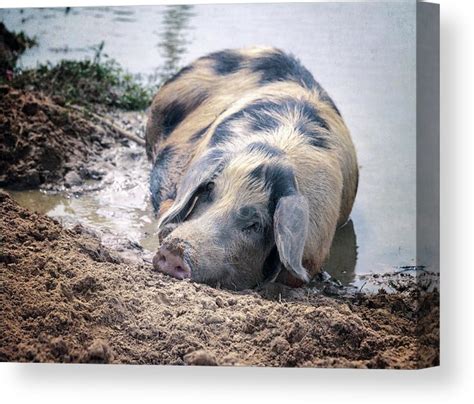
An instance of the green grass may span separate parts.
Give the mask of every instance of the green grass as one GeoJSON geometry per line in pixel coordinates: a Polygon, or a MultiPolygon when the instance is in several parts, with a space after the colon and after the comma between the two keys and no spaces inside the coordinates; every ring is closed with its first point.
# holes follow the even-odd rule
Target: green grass
{"type": "Polygon", "coordinates": [[[78,61],[72,60],[62,60],[57,65],[47,64],[40,65],[35,69],[17,71],[13,80],[10,84],[17,88],[32,88],[48,95],[62,98],[66,104],[71,103],[86,106],[97,104],[109,107],[114,107],[126,110],[143,110],[150,105],[154,89],[150,87],[146,87],[131,75],[127,73],[112,59],[103,60],[96,56],[95,58],[78,61]]]}
{"type": "Polygon", "coordinates": [[[95,54],[92,58],[81,60],[63,60],[54,65],[50,63],[42,64],[33,69],[22,70],[17,65],[18,58],[28,48],[37,45],[36,38],[30,38],[24,32],[14,33],[7,30],[4,24],[0,21],[0,39],[6,45],[0,49],[0,84],[7,84],[19,89],[39,91],[49,96],[53,96],[64,104],[76,104],[87,107],[99,106],[120,108],[126,110],[144,110],[149,106],[157,86],[146,86],[135,77],[123,70],[117,62],[103,54],[105,42],[103,41],[92,48],[95,54]]]}
{"type": "Polygon", "coordinates": [[[94,55],[91,59],[77,60],[63,60],[54,65],[50,63],[42,64],[33,69],[22,70],[16,66],[17,59],[24,50],[36,44],[36,38],[30,38],[24,33],[10,33],[0,22],[0,32],[9,42],[14,50],[8,50],[2,58],[0,53],[0,61],[4,59],[9,63],[0,63],[0,84],[5,83],[20,89],[40,91],[49,96],[54,96],[65,104],[75,104],[87,107],[99,106],[118,108],[126,110],[145,110],[150,104],[157,86],[146,86],[135,77],[123,70],[117,62],[103,54],[104,42],[94,47],[94,55]]]}

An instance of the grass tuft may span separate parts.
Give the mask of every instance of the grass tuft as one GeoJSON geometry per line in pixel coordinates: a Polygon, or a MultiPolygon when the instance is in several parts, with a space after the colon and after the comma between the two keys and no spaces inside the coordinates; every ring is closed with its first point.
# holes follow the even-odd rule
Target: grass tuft
{"type": "Polygon", "coordinates": [[[69,103],[87,106],[98,104],[108,107],[114,107],[126,110],[142,110],[147,108],[150,104],[154,89],[146,87],[131,75],[125,72],[114,60],[110,59],[103,61],[95,59],[91,60],[63,60],[54,65],[50,63],[40,65],[36,68],[17,72],[11,84],[16,88],[28,88],[40,91],[49,96],[61,97],[64,103],[69,103]]]}

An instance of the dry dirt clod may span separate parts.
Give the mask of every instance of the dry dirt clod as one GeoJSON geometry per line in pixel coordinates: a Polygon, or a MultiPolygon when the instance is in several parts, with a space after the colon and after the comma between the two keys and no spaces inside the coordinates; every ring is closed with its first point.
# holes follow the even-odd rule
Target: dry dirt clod
{"type": "Polygon", "coordinates": [[[272,342],[271,347],[273,351],[280,354],[290,349],[290,345],[288,341],[282,337],[276,337],[272,342]]]}
{"type": "Polygon", "coordinates": [[[107,342],[103,340],[99,339],[93,341],[87,350],[85,355],[82,360],[85,363],[110,363],[113,359],[113,355],[112,350],[107,342]]]}
{"type": "Polygon", "coordinates": [[[221,308],[225,306],[224,300],[220,297],[218,296],[215,301],[216,305],[221,308]]]}
{"type": "Polygon", "coordinates": [[[204,350],[200,350],[189,353],[184,356],[184,361],[186,365],[203,366],[217,366],[218,364],[216,358],[212,355],[204,350]]]}

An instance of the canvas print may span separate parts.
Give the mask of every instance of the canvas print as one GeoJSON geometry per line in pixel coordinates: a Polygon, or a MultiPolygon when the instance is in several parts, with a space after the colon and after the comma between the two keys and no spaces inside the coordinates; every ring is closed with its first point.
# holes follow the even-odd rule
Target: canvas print
{"type": "Polygon", "coordinates": [[[0,360],[6,362],[103,363],[116,364],[417,369],[439,365],[439,10],[437,5],[407,1],[399,2],[137,6],[0,9],[0,360]]]}

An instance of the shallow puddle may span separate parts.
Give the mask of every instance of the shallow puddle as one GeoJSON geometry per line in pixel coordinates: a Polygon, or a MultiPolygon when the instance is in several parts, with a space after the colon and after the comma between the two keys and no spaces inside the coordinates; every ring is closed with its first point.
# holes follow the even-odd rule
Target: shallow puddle
{"type": "Polygon", "coordinates": [[[86,184],[59,192],[53,192],[42,190],[14,191],[8,191],[19,204],[32,210],[58,219],[66,225],[72,225],[78,222],[94,229],[113,233],[119,236],[125,236],[133,242],[150,251],[156,249],[157,241],[154,224],[155,220],[149,196],[148,185],[148,173],[150,169],[143,147],[131,144],[127,147],[116,146],[104,152],[109,156],[113,156],[102,170],[107,170],[103,179],[99,181],[90,180],[86,184]]]}

